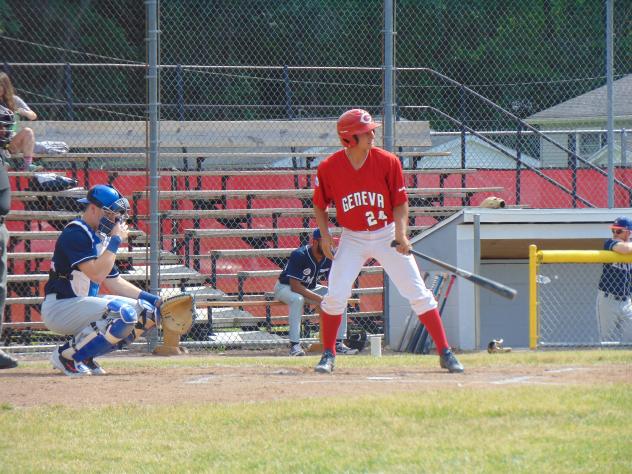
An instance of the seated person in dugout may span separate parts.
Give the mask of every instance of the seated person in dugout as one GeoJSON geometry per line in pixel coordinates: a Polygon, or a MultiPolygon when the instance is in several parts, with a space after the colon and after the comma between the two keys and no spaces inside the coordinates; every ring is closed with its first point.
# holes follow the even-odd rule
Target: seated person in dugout
{"type": "Polygon", "coordinates": [[[53,351],[51,358],[52,366],[68,376],[105,375],[105,370],[96,362],[95,358],[113,351],[121,344],[130,344],[138,336],[155,325],[155,320],[161,301],[158,296],[145,292],[121,277],[115,263],[116,253],[121,244],[127,239],[128,229],[125,222],[128,216],[129,202],[113,187],[106,185],[96,185],[89,190],[87,197],[78,201],[86,206],[81,217],[72,221],[64,228],[55,245],[49,279],[45,287],[45,298],[41,310],[43,320],[49,329],[60,334],[71,336],[70,340],[53,351]],[[109,290],[110,295],[98,295],[101,284],[109,290]]]}
{"type": "MultiPolygon", "coordinates": [[[[615,342],[632,343],[632,263],[618,263],[604,264],[598,287],[597,298],[597,316],[599,325],[601,342],[615,342]]],[[[612,237],[605,240],[603,248],[620,254],[632,254],[632,219],[623,216],[615,219],[611,227],[612,237]]]]}
{"type": "MultiPolygon", "coordinates": [[[[300,344],[300,335],[301,319],[305,303],[316,305],[320,313],[320,303],[327,292],[328,288],[319,284],[321,280],[327,278],[331,267],[331,260],[325,257],[320,246],[320,229],[314,230],[311,244],[300,247],[293,251],[275,286],[275,298],[289,305],[289,324],[290,356],[304,356],[305,352],[300,344]]],[[[336,345],[337,354],[350,355],[357,354],[358,350],[347,347],[343,342],[346,336],[347,326],[346,309],[339,329],[336,345]]]]}

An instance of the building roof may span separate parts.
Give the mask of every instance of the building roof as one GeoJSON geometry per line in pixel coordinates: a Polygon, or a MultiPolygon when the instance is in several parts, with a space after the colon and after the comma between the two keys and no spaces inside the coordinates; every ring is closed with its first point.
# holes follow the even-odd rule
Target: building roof
{"type": "MultiPolygon", "coordinates": [[[[607,120],[607,85],[598,88],[534,114],[527,118],[527,122],[534,123],[579,121],[586,120],[607,120]]],[[[613,106],[615,117],[632,117],[632,73],[613,82],[614,101],[613,106]]]]}
{"type": "MultiPolygon", "coordinates": [[[[466,168],[489,169],[515,169],[515,160],[478,137],[470,135],[466,135],[466,168]]],[[[461,168],[461,139],[458,137],[449,139],[443,143],[436,145],[427,150],[433,152],[438,151],[449,152],[451,156],[425,157],[418,162],[418,168],[461,168]]],[[[525,164],[533,167],[540,168],[540,161],[524,153],[520,156],[525,164]]],[[[494,142],[497,147],[512,156],[516,156],[516,151],[497,142],[494,142]]],[[[438,141],[434,137],[433,141],[438,141]]]]}

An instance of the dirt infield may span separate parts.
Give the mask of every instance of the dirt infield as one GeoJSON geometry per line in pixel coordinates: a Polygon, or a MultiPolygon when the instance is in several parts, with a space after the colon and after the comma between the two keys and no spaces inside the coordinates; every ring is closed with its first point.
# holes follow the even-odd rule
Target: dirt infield
{"type": "Polygon", "coordinates": [[[309,362],[303,367],[277,365],[268,367],[256,364],[235,366],[215,363],[212,367],[109,368],[106,360],[104,364],[109,375],[99,377],[69,378],[50,368],[31,367],[27,361],[20,368],[0,372],[0,402],[20,407],[44,405],[93,406],[136,403],[160,405],[207,402],[231,403],[333,396],[350,396],[445,389],[482,388],[494,389],[501,387],[525,385],[599,385],[615,383],[629,383],[632,379],[632,368],[625,364],[551,367],[519,366],[500,368],[468,368],[464,374],[449,374],[438,368],[401,368],[385,367],[363,369],[338,367],[333,375],[316,374],[309,362]]]}

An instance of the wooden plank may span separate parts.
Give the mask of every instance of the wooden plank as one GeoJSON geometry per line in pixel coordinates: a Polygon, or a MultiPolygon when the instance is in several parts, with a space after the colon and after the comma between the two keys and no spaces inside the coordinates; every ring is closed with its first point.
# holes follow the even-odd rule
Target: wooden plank
{"type": "Polygon", "coordinates": [[[51,171],[45,170],[47,171],[7,171],[9,177],[22,177],[31,178],[43,173],[56,175],[57,176],[66,176],[68,172],[55,171],[51,171]]]}
{"type": "MultiPolygon", "coordinates": [[[[7,252],[7,259],[18,260],[35,260],[39,259],[44,260],[52,260],[53,252],[49,251],[47,252],[7,252]]],[[[125,250],[119,250],[116,255],[116,260],[133,259],[140,261],[149,261],[149,252],[135,250],[131,251],[125,250]]],[[[184,257],[163,250],[160,254],[159,258],[163,263],[168,262],[175,263],[181,261],[184,257]]]]}
{"type": "MultiPolygon", "coordinates": [[[[252,229],[185,229],[185,236],[196,238],[229,237],[261,237],[284,236],[291,236],[305,234],[311,234],[315,230],[311,228],[256,228],[252,229]]],[[[428,228],[431,226],[408,226],[409,231],[420,231],[428,228]]],[[[338,228],[330,228],[330,233],[337,235],[341,233],[342,229],[338,228]]]]}
{"type": "MultiPolygon", "coordinates": [[[[205,283],[210,280],[210,276],[192,272],[175,272],[166,274],[162,273],[159,278],[161,283],[167,283],[194,282],[205,283]]],[[[7,275],[7,283],[21,283],[42,282],[46,282],[49,278],[48,274],[35,273],[37,274],[26,274],[28,275],[19,274],[7,275]]],[[[121,274],[122,278],[128,281],[135,282],[141,282],[149,280],[149,271],[138,271],[137,273],[127,274],[121,274]]]]}
{"type": "MultiPolygon", "coordinates": [[[[281,274],[282,270],[280,269],[278,270],[248,270],[238,271],[237,274],[238,277],[250,277],[254,278],[259,277],[277,277],[281,274]]],[[[383,271],[383,266],[363,266],[360,270],[360,274],[372,274],[379,273],[383,271]]]]}
{"type": "MultiPolygon", "coordinates": [[[[264,325],[267,321],[265,316],[222,316],[213,316],[213,328],[217,329],[222,328],[229,328],[253,325],[264,325]]],[[[379,317],[383,315],[382,311],[360,311],[356,312],[349,312],[347,316],[354,319],[371,318],[379,317]]],[[[275,325],[288,325],[288,316],[272,316],[269,321],[275,325]]],[[[315,313],[313,314],[303,314],[300,318],[307,320],[315,320],[320,316],[315,313]]],[[[203,324],[207,322],[207,318],[199,318],[194,323],[203,324]]]]}
{"type": "MultiPolygon", "coordinates": [[[[50,240],[57,239],[61,233],[61,231],[9,231],[9,237],[14,239],[23,240],[50,240]]],[[[128,238],[134,239],[148,236],[142,230],[138,230],[128,230],[128,238]]]]}
{"type": "MultiPolygon", "coordinates": [[[[379,294],[383,294],[383,287],[365,287],[363,288],[352,288],[352,295],[360,295],[379,294]]],[[[265,292],[265,296],[269,298],[274,298],[274,292],[265,292]]]]}
{"type": "Polygon", "coordinates": [[[12,191],[11,195],[12,199],[23,200],[24,198],[35,197],[68,197],[76,199],[85,198],[87,194],[87,190],[83,189],[72,190],[56,191],[55,192],[49,191],[32,191],[24,190],[12,191]]]}
{"type": "MultiPolygon", "coordinates": [[[[167,200],[181,200],[183,199],[194,200],[229,198],[242,198],[250,196],[254,197],[281,198],[295,197],[300,198],[310,198],[313,194],[313,189],[241,189],[237,190],[203,190],[181,191],[161,191],[158,199],[167,200]]],[[[409,188],[406,190],[409,196],[427,197],[440,196],[463,196],[470,193],[493,192],[500,192],[505,189],[502,187],[493,187],[436,188],[409,188]]],[[[142,199],[149,195],[147,191],[136,191],[131,194],[134,199],[142,199]]]]}
{"type": "MultiPolygon", "coordinates": [[[[226,176],[231,177],[238,176],[275,176],[279,175],[284,176],[288,175],[297,176],[311,176],[316,175],[317,169],[312,168],[308,169],[304,168],[288,169],[267,169],[221,170],[196,170],[188,171],[163,169],[158,171],[159,176],[172,177],[198,177],[196,176],[209,177],[226,176]]],[[[478,170],[469,168],[465,169],[457,168],[425,168],[421,169],[403,169],[404,175],[423,175],[452,174],[459,175],[476,173],[478,170]]],[[[109,174],[115,178],[123,176],[145,176],[150,177],[148,171],[142,170],[122,170],[120,171],[113,171],[109,174]]]]}
{"type": "Polygon", "coordinates": [[[264,257],[281,257],[288,256],[295,250],[295,246],[290,248],[278,248],[256,249],[217,249],[209,251],[209,256],[214,256],[218,258],[223,257],[251,257],[255,256],[264,257]]]}
{"type": "Polygon", "coordinates": [[[9,214],[5,216],[5,220],[12,221],[36,221],[40,220],[45,221],[62,221],[67,220],[69,221],[80,216],[80,214],[76,212],[69,212],[63,211],[51,213],[50,211],[32,211],[12,210],[9,214]]]}
{"type": "MultiPolygon", "coordinates": [[[[336,131],[336,120],[261,121],[160,121],[160,147],[250,147],[254,148],[271,147],[341,147],[336,131]]],[[[72,148],[121,148],[146,147],[147,125],[146,121],[36,121],[28,123],[39,140],[64,141],[72,148]]],[[[425,121],[408,121],[395,123],[395,146],[412,146],[427,147],[431,145],[429,129],[429,123],[425,121]]],[[[382,126],[376,130],[376,143],[382,143],[382,126]]]]}
{"type": "Polygon", "coordinates": [[[30,322],[4,322],[2,325],[2,329],[11,328],[29,328],[48,329],[43,321],[32,321],[30,322]]]}
{"type": "Polygon", "coordinates": [[[45,297],[10,297],[5,299],[5,304],[10,305],[14,304],[31,305],[38,305],[42,303],[45,297]]]}
{"type": "MultiPolygon", "coordinates": [[[[220,300],[196,301],[196,307],[201,308],[211,307],[214,308],[220,307],[233,308],[246,307],[269,306],[283,306],[287,303],[274,299],[270,299],[266,300],[252,300],[232,301],[220,300]]],[[[360,298],[349,298],[348,303],[352,305],[360,304],[360,298]]]]}
{"type": "MultiPolygon", "coordinates": [[[[274,215],[281,217],[312,216],[314,212],[312,208],[257,208],[255,209],[227,209],[193,210],[182,210],[166,211],[161,215],[165,219],[184,219],[207,218],[226,218],[242,216],[265,217],[274,215]]],[[[441,216],[450,215],[462,209],[462,206],[415,206],[409,208],[410,215],[424,215],[441,216]]],[[[336,210],[331,208],[327,210],[330,216],[336,216],[336,210]]]]}

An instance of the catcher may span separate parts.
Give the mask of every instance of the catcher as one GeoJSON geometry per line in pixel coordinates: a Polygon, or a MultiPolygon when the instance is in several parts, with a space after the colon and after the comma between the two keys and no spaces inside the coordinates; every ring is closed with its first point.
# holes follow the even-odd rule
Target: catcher
{"type": "Polygon", "coordinates": [[[95,359],[114,350],[121,344],[128,344],[145,331],[155,326],[162,299],[140,289],[120,276],[115,261],[117,251],[128,235],[128,228],[125,222],[129,211],[129,202],[113,187],[106,185],[96,185],[89,190],[86,198],[78,200],[87,206],[81,217],[70,222],[63,230],[56,243],[41,311],[43,320],[49,329],[61,334],[72,336],[70,340],[53,351],[51,358],[52,366],[70,377],[93,375],[105,375],[105,371],[95,359]],[[98,295],[101,284],[109,291],[110,295],[98,295]]]}

